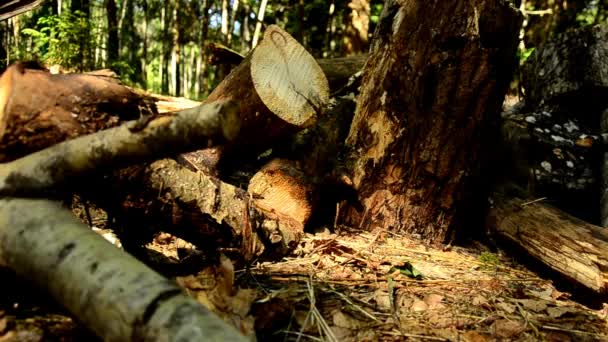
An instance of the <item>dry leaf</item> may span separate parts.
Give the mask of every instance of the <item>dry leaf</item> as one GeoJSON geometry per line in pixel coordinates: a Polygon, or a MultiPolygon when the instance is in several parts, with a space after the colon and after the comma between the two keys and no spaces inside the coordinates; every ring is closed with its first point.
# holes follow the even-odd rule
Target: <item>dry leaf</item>
{"type": "Polygon", "coordinates": [[[356,330],[362,327],[364,323],[343,312],[339,310],[337,310],[333,313],[332,317],[334,325],[338,327],[356,330]]]}
{"type": "Polygon", "coordinates": [[[484,336],[475,331],[468,331],[462,335],[461,336],[462,340],[465,342],[485,342],[488,340],[484,336]]]}
{"type": "Polygon", "coordinates": [[[569,307],[551,307],[547,309],[547,314],[552,318],[557,318],[561,317],[566,314],[570,313],[574,313],[578,312],[574,309],[569,307]]]}
{"type": "Polygon", "coordinates": [[[525,308],[534,312],[539,313],[547,309],[547,304],[545,301],[539,300],[523,299],[517,301],[525,308]]]}
{"type": "Polygon", "coordinates": [[[516,309],[516,306],[512,304],[503,302],[496,304],[496,307],[510,314],[514,313],[516,309]]]}
{"type": "Polygon", "coordinates": [[[554,331],[552,331],[545,334],[545,340],[549,342],[570,342],[572,341],[572,337],[566,333],[554,331]]]}
{"type": "Polygon", "coordinates": [[[505,319],[501,319],[496,321],[492,324],[491,329],[496,336],[503,338],[510,338],[515,336],[519,334],[524,331],[524,325],[522,322],[509,320],[505,319]]]}
{"type": "Polygon", "coordinates": [[[443,301],[444,297],[438,294],[430,294],[425,296],[424,301],[428,306],[428,310],[433,310],[445,308],[445,305],[441,303],[443,301]]]}
{"type": "Polygon", "coordinates": [[[415,300],[413,304],[411,305],[410,310],[414,311],[415,312],[420,312],[425,311],[429,309],[429,307],[424,301],[420,300],[415,300]]]}
{"type": "Polygon", "coordinates": [[[478,306],[487,307],[488,303],[488,299],[481,295],[478,295],[473,298],[472,303],[473,305],[478,306]]]}
{"type": "Polygon", "coordinates": [[[392,308],[389,294],[386,291],[379,289],[375,291],[374,295],[374,299],[376,303],[378,309],[385,312],[390,312],[392,308]]]}

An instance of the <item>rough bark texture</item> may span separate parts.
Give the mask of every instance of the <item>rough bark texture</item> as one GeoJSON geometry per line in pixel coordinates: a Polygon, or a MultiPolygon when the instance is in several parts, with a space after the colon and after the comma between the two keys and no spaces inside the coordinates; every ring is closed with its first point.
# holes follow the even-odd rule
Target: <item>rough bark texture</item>
{"type": "Polygon", "coordinates": [[[362,213],[350,208],[344,211],[343,223],[370,228],[379,227],[396,231],[404,231],[436,243],[446,242],[455,228],[467,214],[465,194],[479,191],[470,180],[477,176],[482,144],[488,144],[484,135],[493,136],[490,121],[497,119],[512,70],[521,18],[515,9],[506,1],[485,0],[467,1],[413,1],[401,2],[389,0],[385,3],[372,44],[370,56],[365,66],[358,106],[347,142],[355,157],[351,167],[354,183],[364,207],[362,213]]]}
{"type": "Polygon", "coordinates": [[[20,275],[47,291],[99,337],[106,341],[197,341],[206,340],[229,341],[247,341],[238,332],[191,298],[185,295],[176,284],[153,271],[129,255],[116,248],[76,219],[72,214],[57,203],[45,200],[10,199],[5,198],[0,201],[0,262],[12,268],[20,275]]]}
{"type": "Polygon", "coordinates": [[[10,67],[1,75],[0,83],[0,161],[5,162],[50,146],[58,142],[118,125],[123,120],[137,119],[141,115],[147,115],[155,112],[154,106],[112,78],[81,74],[60,74],[54,75],[46,71],[29,69],[27,64],[19,63],[10,67]]]}
{"type": "Polygon", "coordinates": [[[343,52],[347,55],[357,54],[365,52],[368,48],[369,41],[368,37],[370,17],[371,15],[369,0],[352,0],[347,4],[351,12],[344,18],[345,24],[343,42],[343,52]]]}
{"type": "Polygon", "coordinates": [[[262,211],[245,190],[223,182],[203,172],[194,172],[169,159],[163,159],[144,167],[135,167],[119,172],[113,180],[116,189],[104,195],[109,203],[101,205],[107,207],[121,203],[123,212],[118,214],[128,220],[125,224],[130,227],[137,226],[166,229],[170,227],[201,248],[210,251],[214,251],[220,248],[231,248],[238,253],[234,256],[249,262],[263,254],[282,254],[292,249],[304,234],[302,224],[289,217],[275,215],[262,211]]]}
{"type": "Polygon", "coordinates": [[[526,64],[524,72],[523,83],[525,90],[526,104],[530,106],[537,105],[541,103],[563,102],[564,100],[576,102],[579,115],[584,115],[589,113],[580,107],[587,108],[601,104],[605,105],[605,99],[608,94],[608,27],[597,25],[567,32],[550,41],[532,55],[526,64]]]}
{"type": "Polygon", "coordinates": [[[604,294],[608,292],[608,232],[600,227],[584,222],[541,202],[527,203],[517,198],[496,203],[490,214],[490,230],[498,235],[511,241],[550,268],[572,280],[593,290],[604,294]]]}
{"type": "Polygon", "coordinates": [[[225,102],[219,101],[180,111],[175,117],[160,117],[150,121],[133,121],[118,127],[63,142],[11,162],[0,165],[0,194],[9,195],[40,192],[56,186],[68,184],[75,177],[112,167],[118,167],[142,161],[153,159],[196,148],[213,146],[234,139],[238,132],[239,127],[238,104],[231,101],[225,102]]]}

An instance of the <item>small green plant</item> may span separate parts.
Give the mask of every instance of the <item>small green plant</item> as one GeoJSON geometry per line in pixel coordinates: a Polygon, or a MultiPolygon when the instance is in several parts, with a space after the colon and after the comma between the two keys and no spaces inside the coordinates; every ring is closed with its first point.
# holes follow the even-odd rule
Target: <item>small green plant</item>
{"type": "Polygon", "coordinates": [[[497,266],[501,264],[501,263],[497,255],[493,253],[487,252],[482,252],[478,259],[482,263],[488,266],[497,266]]]}
{"type": "Polygon", "coordinates": [[[520,63],[520,65],[523,65],[529,58],[533,53],[535,50],[535,48],[533,46],[532,48],[520,49],[517,51],[517,55],[519,59],[520,63]]]}

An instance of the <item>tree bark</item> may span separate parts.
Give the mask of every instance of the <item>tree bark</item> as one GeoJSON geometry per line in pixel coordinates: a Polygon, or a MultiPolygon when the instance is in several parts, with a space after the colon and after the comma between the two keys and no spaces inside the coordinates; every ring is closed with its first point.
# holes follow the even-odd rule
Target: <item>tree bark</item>
{"type": "Polygon", "coordinates": [[[237,104],[230,101],[217,101],[192,108],[184,110],[173,117],[162,116],[150,119],[133,121],[120,126],[60,143],[11,162],[0,165],[0,195],[40,194],[49,189],[68,184],[77,177],[104,168],[117,167],[183,152],[197,148],[209,147],[224,143],[235,138],[240,127],[237,104]]]}
{"type": "Polygon", "coordinates": [[[118,61],[119,55],[119,48],[118,27],[117,8],[115,0],[106,0],[107,22],[108,28],[107,51],[107,60],[106,67],[112,67],[114,63],[118,61]]]}
{"type": "Polygon", "coordinates": [[[27,69],[26,65],[18,63],[10,67],[0,76],[0,151],[0,161],[5,162],[39,150],[64,140],[115,126],[122,121],[135,119],[142,115],[154,114],[153,104],[149,104],[141,97],[112,78],[82,74],[51,74],[47,71],[27,69]]]}
{"type": "Polygon", "coordinates": [[[171,73],[172,75],[172,91],[173,95],[178,97],[182,95],[181,86],[181,75],[180,71],[181,65],[181,52],[182,48],[180,34],[181,36],[181,30],[179,17],[180,7],[180,0],[175,0],[172,15],[172,39],[173,37],[172,46],[173,44],[171,56],[172,55],[171,61],[172,61],[171,73]]]}
{"type": "Polygon", "coordinates": [[[254,48],[257,46],[258,42],[260,36],[265,13],[267,4],[267,0],[261,0],[256,19],[257,20],[252,40],[252,46],[250,47],[254,48]]]}
{"type": "Polygon", "coordinates": [[[604,229],[582,221],[543,203],[531,201],[527,203],[519,199],[499,200],[490,212],[489,221],[489,228],[491,232],[514,243],[539,261],[568,278],[597,292],[604,294],[608,293],[608,232],[604,229]]]}
{"type": "Polygon", "coordinates": [[[177,285],[148,268],[133,257],[116,248],[81,223],[66,209],[51,201],[35,199],[31,200],[3,198],[0,202],[0,262],[9,266],[22,276],[47,291],[98,336],[104,341],[199,341],[206,340],[229,341],[247,341],[238,332],[192,298],[185,295],[177,285]]]}
{"type": "Polygon", "coordinates": [[[467,194],[479,195],[478,184],[472,182],[479,173],[483,154],[482,145],[489,145],[487,139],[496,135],[490,123],[496,120],[513,70],[521,16],[505,1],[486,0],[466,1],[415,1],[401,2],[387,0],[380,18],[364,74],[356,112],[347,141],[347,146],[353,153],[349,167],[364,210],[360,212],[348,206],[343,212],[342,223],[371,229],[379,227],[389,230],[405,232],[433,243],[447,243],[467,215],[467,194]]]}
{"type": "Polygon", "coordinates": [[[350,13],[345,18],[345,25],[342,51],[347,55],[358,54],[367,52],[368,46],[368,36],[370,16],[370,0],[351,0],[348,6],[350,13]]]}

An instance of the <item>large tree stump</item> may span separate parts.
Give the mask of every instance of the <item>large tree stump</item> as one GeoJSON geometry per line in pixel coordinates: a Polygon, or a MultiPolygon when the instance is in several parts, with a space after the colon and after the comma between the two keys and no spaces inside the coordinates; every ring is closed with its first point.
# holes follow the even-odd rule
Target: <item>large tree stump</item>
{"type": "Polygon", "coordinates": [[[277,26],[271,25],[266,30],[263,41],[225,78],[209,96],[205,103],[224,99],[239,101],[242,125],[239,137],[233,142],[217,149],[191,153],[183,156],[197,168],[212,170],[219,164],[226,165],[255,157],[275,143],[306,127],[313,125],[322,113],[329,99],[329,91],[327,79],[313,57],[292,37],[277,26]]]}
{"type": "Polygon", "coordinates": [[[465,194],[479,191],[470,182],[479,172],[482,144],[487,144],[486,138],[496,135],[489,123],[497,118],[513,68],[521,16],[507,1],[489,0],[462,1],[403,1],[387,0],[380,18],[364,73],[358,105],[347,142],[353,152],[352,175],[365,210],[359,212],[350,208],[344,211],[343,223],[370,228],[377,227],[414,234],[436,243],[449,241],[455,226],[467,216],[465,194]]]}
{"type": "Polygon", "coordinates": [[[489,230],[501,237],[509,240],[525,250],[533,257],[552,269],[568,278],[593,290],[604,294],[608,292],[608,231],[600,227],[584,222],[548,205],[534,201],[526,203],[519,199],[510,199],[496,203],[490,214],[489,230]]]}
{"type": "Polygon", "coordinates": [[[113,78],[82,74],[62,74],[54,75],[44,70],[28,69],[26,64],[18,63],[5,70],[0,79],[0,162],[5,162],[42,149],[62,141],[118,125],[121,121],[135,119],[142,115],[154,114],[155,110],[153,103],[149,103],[113,78]]]}

